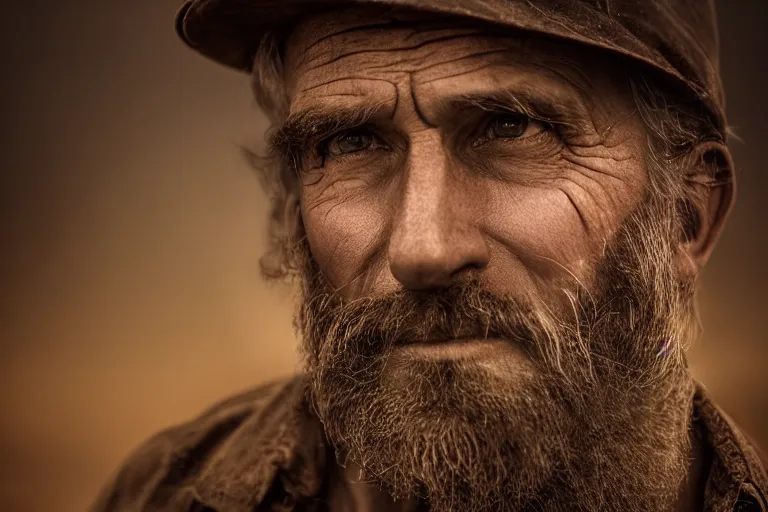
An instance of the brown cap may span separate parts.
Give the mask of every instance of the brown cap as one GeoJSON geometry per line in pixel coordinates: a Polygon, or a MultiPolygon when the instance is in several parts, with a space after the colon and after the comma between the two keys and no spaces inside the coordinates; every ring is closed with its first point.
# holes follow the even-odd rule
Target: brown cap
{"type": "Polygon", "coordinates": [[[464,16],[556,37],[616,52],[651,66],[692,92],[712,114],[721,132],[725,129],[724,96],[718,67],[718,41],[714,0],[332,0],[187,0],[177,15],[177,32],[188,45],[210,58],[228,66],[250,72],[260,38],[266,30],[277,27],[319,8],[353,3],[401,6],[425,11],[464,16]]]}

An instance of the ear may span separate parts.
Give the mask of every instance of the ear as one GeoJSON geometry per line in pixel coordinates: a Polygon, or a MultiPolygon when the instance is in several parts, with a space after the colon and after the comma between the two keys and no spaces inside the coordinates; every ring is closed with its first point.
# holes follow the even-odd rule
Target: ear
{"type": "Polygon", "coordinates": [[[685,172],[684,197],[678,204],[678,212],[681,217],[682,230],[678,254],[679,264],[682,277],[696,278],[706,263],[714,247],[725,224],[735,198],[735,178],[733,162],[729,150],[723,143],[716,141],[707,141],[698,144],[686,158],[685,172]]]}

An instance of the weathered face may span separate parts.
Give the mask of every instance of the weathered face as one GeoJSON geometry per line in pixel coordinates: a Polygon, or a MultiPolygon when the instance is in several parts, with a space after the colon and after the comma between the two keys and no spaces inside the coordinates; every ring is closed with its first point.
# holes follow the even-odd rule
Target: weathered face
{"type": "Polygon", "coordinates": [[[576,497],[589,510],[614,495],[616,510],[666,510],[684,469],[688,395],[675,329],[688,320],[689,287],[680,285],[674,270],[674,231],[665,204],[648,200],[647,138],[623,77],[612,72],[612,62],[578,47],[478,25],[397,12],[354,9],[310,17],[294,29],[286,44],[285,76],[290,104],[289,116],[275,140],[287,141],[300,178],[300,217],[305,234],[305,301],[300,319],[314,397],[328,435],[342,453],[398,497],[421,494],[440,510],[501,510],[498,502],[521,505],[532,496],[554,510],[576,497]],[[639,468],[631,474],[605,465],[607,461],[639,468]],[[603,480],[585,484],[591,474],[603,480]],[[546,495],[546,490],[571,496],[546,495]]]}
{"type": "Polygon", "coordinates": [[[639,205],[646,179],[644,162],[645,132],[636,116],[625,84],[614,80],[606,62],[562,44],[514,33],[488,33],[488,29],[419,20],[391,20],[382,28],[381,18],[362,19],[355,13],[314,17],[297,28],[290,39],[286,64],[291,122],[300,119],[316,128],[308,135],[302,161],[301,216],[314,259],[334,287],[347,298],[384,295],[395,290],[441,288],[472,273],[480,274],[489,289],[522,298],[561,302],[560,287],[591,283],[593,264],[627,214],[639,205]]]}

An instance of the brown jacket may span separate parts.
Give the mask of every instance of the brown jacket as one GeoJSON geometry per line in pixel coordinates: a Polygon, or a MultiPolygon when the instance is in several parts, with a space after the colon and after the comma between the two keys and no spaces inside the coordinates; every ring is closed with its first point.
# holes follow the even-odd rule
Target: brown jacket
{"type": "MultiPolygon", "coordinates": [[[[306,407],[304,379],[298,378],[273,383],[222,402],[191,422],[161,432],[138,449],[107,487],[92,512],[244,512],[267,511],[326,512],[326,463],[332,457],[317,419],[306,407]]],[[[768,478],[755,449],[730,420],[706,395],[700,386],[694,398],[693,419],[703,434],[703,442],[710,456],[704,496],[704,510],[715,512],[768,512],[768,478]]]]}

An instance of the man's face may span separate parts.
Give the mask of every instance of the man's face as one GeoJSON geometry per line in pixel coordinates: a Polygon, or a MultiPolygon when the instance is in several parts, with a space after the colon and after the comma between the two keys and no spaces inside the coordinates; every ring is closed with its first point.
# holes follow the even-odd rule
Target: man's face
{"type": "Polygon", "coordinates": [[[624,218],[640,204],[646,178],[644,155],[645,136],[625,84],[614,80],[606,64],[567,46],[515,33],[500,35],[454,23],[405,20],[382,23],[381,17],[361,18],[354,13],[316,17],[297,27],[289,41],[286,67],[291,117],[315,124],[316,132],[307,139],[302,163],[301,216],[314,259],[331,284],[347,299],[384,295],[400,289],[419,290],[439,288],[477,273],[490,290],[521,299],[566,305],[561,289],[592,285],[594,264],[624,218]]]}
{"type": "Polygon", "coordinates": [[[291,110],[280,137],[291,142],[300,178],[300,213],[305,233],[305,302],[301,318],[313,390],[325,427],[343,457],[349,457],[398,497],[419,492],[440,509],[477,510],[503,500],[523,503],[546,488],[567,487],[593,504],[604,498],[602,489],[591,494],[567,475],[579,462],[591,471],[610,452],[595,448],[600,438],[618,438],[666,457],[652,462],[667,478],[655,480],[643,463],[638,468],[655,494],[674,493],[683,462],[685,415],[660,405],[649,418],[628,409],[655,405],[651,395],[661,384],[681,391],[682,362],[662,355],[677,331],[656,316],[659,309],[684,309],[671,267],[671,229],[664,230],[663,207],[647,198],[646,135],[625,84],[603,59],[567,45],[512,32],[420,16],[351,10],[310,17],[294,29],[286,45],[285,75],[291,110]],[[654,433],[653,420],[667,422],[668,433],[654,433]],[[501,485],[510,496],[494,494],[501,485]]]}

